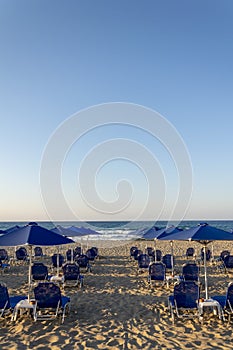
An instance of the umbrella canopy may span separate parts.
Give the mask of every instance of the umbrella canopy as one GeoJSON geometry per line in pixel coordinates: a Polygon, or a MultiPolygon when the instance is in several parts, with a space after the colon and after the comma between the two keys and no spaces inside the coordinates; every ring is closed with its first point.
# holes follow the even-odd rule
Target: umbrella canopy
{"type": "Polygon", "coordinates": [[[153,227],[151,228],[144,233],[141,238],[146,239],[156,239],[158,235],[158,232],[161,230],[159,230],[155,227],[153,227]]]}
{"type": "Polygon", "coordinates": [[[45,246],[50,246],[66,244],[74,243],[74,241],[68,238],[56,233],[52,232],[49,230],[40,226],[35,223],[31,225],[27,225],[22,228],[17,229],[7,234],[0,237],[0,246],[9,246],[28,245],[30,246],[29,265],[29,291],[30,293],[31,275],[32,250],[32,245],[45,246]]]}
{"type": "Polygon", "coordinates": [[[34,245],[47,246],[60,245],[64,244],[73,243],[73,240],[53,232],[41,226],[33,224],[35,225],[27,225],[21,228],[15,230],[7,234],[0,237],[0,246],[15,246],[27,244],[28,245],[34,245]]]}
{"type": "MultiPolygon", "coordinates": [[[[173,233],[182,231],[182,230],[174,226],[169,226],[171,227],[167,227],[159,229],[158,229],[155,227],[150,228],[146,233],[145,232],[141,238],[148,239],[154,239],[155,241],[161,237],[165,237],[170,234],[173,233]]],[[[171,248],[172,262],[171,260],[172,268],[172,275],[174,275],[174,268],[173,249],[173,243],[171,239],[171,248]]],[[[155,247],[154,248],[155,250],[155,247]]]]}
{"type": "Polygon", "coordinates": [[[100,235],[100,233],[96,231],[89,229],[90,228],[72,226],[68,227],[63,227],[59,225],[58,226],[50,230],[53,232],[60,234],[64,236],[71,237],[79,237],[93,235],[100,235]]]}
{"type": "Polygon", "coordinates": [[[22,227],[20,226],[17,225],[13,226],[3,231],[4,234],[7,234],[14,231],[19,229],[20,228],[22,227]]]}
{"type": "Polygon", "coordinates": [[[96,231],[89,228],[86,228],[82,226],[81,227],[71,226],[72,227],[68,227],[68,230],[74,233],[73,234],[73,235],[69,237],[76,236],[83,236],[96,235],[100,235],[100,233],[96,231]]]}
{"type": "Polygon", "coordinates": [[[218,241],[225,240],[233,240],[233,235],[229,232],[223,230],[209,225],[206,223],[201,223],[195,227],[191,228],[187,230],[183,230],[178,232],[172,232],[168,235],[167,235],[158,239],[169,240],[183,240],[196,241],[201,243],[204,245],[209,244],[210,242],[218,240],[218,241]]]}
{"type": "MultiPolygon", "coordinates": [[[[159,240],[172,234],[178,233],[182,231],[183,230],[179,228],[172,225],[172,226],[161,229],[157,231],[157,236],[158,237],[154,238],[159,240]]],[[[174,276],[174,258],[173,245],[173,241],[171,238],[170,242],[171,246],[171,258],[172,272],[172,276],[174,276]]]]}
{"type": "Polygon", "coordinates": [[[190,229],[172,233],[160,238],[162,240],[181,240],[196,241],[202,244],[204,249],[204,263],[205,285],[205,289],[206,299],[208,299],[208,284],[207,277],[206,254],[206,247],[209,243],[217,240],[220,241],[232,241],[233,239],[233,235],[229,232],[223,230],[209,225],[206,223],[201,223],[195,227],[191,228],[190,229]]]}
{"type": "MultiPolygon", "coordinates": [[[[157,231],[157,237],[156,235],[155,239],[160,239],[164,237],[169,236],[170,234],[174,235],[172,234],[178,233],[182,231],[183,231],[183,230],[179,228],[174,226],[170,226],[170,227],[163,228],[157,231]]],[[[173,241],[173,239],[170,240],[173,241]]]]}

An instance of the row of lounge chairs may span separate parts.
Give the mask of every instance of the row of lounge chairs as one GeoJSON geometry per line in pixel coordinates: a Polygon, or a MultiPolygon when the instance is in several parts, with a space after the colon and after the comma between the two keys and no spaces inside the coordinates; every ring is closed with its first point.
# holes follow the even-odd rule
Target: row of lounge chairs
{"type": "Polygon", "coordinates": [[[61,316],[61,322],[63,323],[70,306],[70,298],[62,295],[59,286],[54,283],[48,282],[40,282],[34,289],[34,299],[29,300],[24,296],[9,296],[8,290],[5,284],[0,283],[0,317],[2,318],[7,314],[11,314],[11,319],[14,320],[16,319],[18,309],[21,307],[27,309],[32,310],[32,316],[34,321],[41,320],[55,319],[61,316]]]}
{"type": "MultiPolygon", "coordinates": [[[[221,319],[225,320],[225,314],[227,314],[229,321],[233,313],[233,282],[229,283],[226,295],[214,296],[209,299],[200,298],[200,291],[201,287],[200,278],[200,263],[195,259],[184,264],[183,263],[181,274],[177,276],[171,275],[172,274],[167,275],[167,271],[171,267],[169,263],[166,265],[167,256],[171,256],[167,253],[163,263],[163,256],[160,261],[155,261],[151,258],[152,254],[148,255],[148,248],[146,249],[146,253],[144,253],[139,250],[139,255],[136,247],[132,247],[130,251],[130,258],[138,262],[138,271],[147,271],[148,275],[148,281],[151,286],[153,282],[159,282],[163,287],[166,283],[168,287],[170,278],[175,281],[173,294],[168,297],[168,307],[170,311],[173,322],[174,322],[176,318],[192,318],[197,317],[201,322],[203,318],[203,308],[206,307],[214,311],[221,319]]],[[[231,260],[230,252],[224,250],[219,258],[224,264],[231,260]]],[[[193,258],[194,250],[187,251],[193,258]]]]}
{"type": "MultiPolygon", "coordinates": [[[[85,252],[88,254],[81,254],[81,250],[77,249],[71,260],[71,255],[69,255],[69,251],[66,252],[66,261],[63,255],[59,254],[54,254],[51,258],[51,265],[48,266],[37,258],[31,268],[31,277],[30,292],[29,294],[31,299],[29,300],[27,296],[9,296],[7,286],[0,282],[0,317],[3,317],[7,314],[11,314],[11,319],[16,320],[19,311],[26,310],[31,313],[32,316],[35,321],[40,320],[53,319],[61,316],[62,322],[64,322],[64,319],[69,309],[70,301],[69,297],[62,295],[60,287],[77,286],[83,287],[84,277],[81,271],[90,271],[91,269],[90,261],[94,261],[98,256],[98,249],[94,247],[85,252]],[[57,275],[52,275],[55,268],[57,275]]],[[[16,254],[16,258],[20,256],[22,261],[28,263],[28,257],[26,247],[21,247],[15,251],[20,253],[16,254]]],[[[7,253],[2,251],[6,258],[4,261],[9,261],[7,253]]]]}
{"type": "Polygon", "coordinates": [[[194,281],[182,281],[174,285],[174,290],[173,294],[169,296],[168,301],[168,305],[171,315],[173,323],[175,322],[175,318],[191,318],[198,317],[201,322],[203,318],[201,305],[205,303],[207,307],[211,306],[217,308],[216,313],[218,312],[220,318],[225,320],[225,314],[228,315],[229,322],[233,314],[233,281],[228,284],[226,295],[220,295],[214,296],[210,299],[206,301],[200,298],[200,285],[194,281]]]}
{"type": "MultiPolygon", "coordinates": [[[[98,250],[95,246],[89,249],[83,255],[80,247],[76,247],[73,252],[70,248],[66,253],[66,258],[61,254],[54,254],[51,258],[52,262],[51,263],[52,267],[57,267],[58,264],[60,268],[64,263],[66,261],[74,261],[79,264],[80,267],[85,267],[89,271],[91,270],[91,266],[89,262],[95,260],[98,256],[98,250]]],[[[15,252],[15,259],[10,259],[6,250],[4,249],[0,249],[0,267],[9,267],[11,262],[12,264],[18,263],[29,263],[29,257],[27,251],[25,247],[19,247],[15,252]]],[[[44,256],[43,252],[41,247],[35,247],[34,254],[33,258],[40,258],[44,256]]]]}
{"type": "MultiPolygon", "coordinates": [[[[63,264],[62,267],[62,276],[63,278],[61,279],[63,287],[70,286],[78,286],[83,287],[84,281],[84,277],[81,273],[80,270],[80,266],[76,263],[66,262],[68,263],[63,264]]],[[[48,267],[44,264],[40,262],[35,262],[32,266],[31,271],[32,279],[32,283],[37,283],[40,281],[48,281],[52,278],[49,274],[48,267]]]]}

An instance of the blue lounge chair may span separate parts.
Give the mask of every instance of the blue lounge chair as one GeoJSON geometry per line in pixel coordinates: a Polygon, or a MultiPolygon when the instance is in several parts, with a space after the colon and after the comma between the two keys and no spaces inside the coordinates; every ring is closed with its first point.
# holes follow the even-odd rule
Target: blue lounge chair
{"type": "Polygon", "coordinates": [[[133,258],[134,260],[135,252],[139,249],[135,246],[132,246],[130,249],[130,258],[133,258]]]}
{"type": "Polygon", "coordinates": [[[137,249],[134,254],[134,260],[136,260],[137,261],[139,256],[144,253],[143,252],[143,251],[139,249],[137,249]]]}
{"type": "Polygon", "coordinates": [[[2,262],[3,263],[9,263],[9,257],[7,252],[6,249],[0,249],[0,259],[2,262]]]}
{"type": "Polygon", "coordinates": [[[166,281],[166,265],[161,262],[154,262],[149,265],[148,276],[148,282],[151,286],[153,282],[158,282],[163,284],[161,285],[164,285],[166,281]]]}
{"type": "Polygon", "coordinates": [[[64,262],[64,256],[61,254],[53,254],[52,258],[51,256],[52,262],[52,269],[57,268],[57,267],[61,268],[64,262]]]}
{"type": "Polygon", "coordinates": [[[32,281],[36,282],[40,281],[44,281],[48,280],[48,267],[42,263],[36,262],[32,265],[31,269],[32,279],[32,281]]]}
{"type": "Polygon", "coordinates": [[[171,254],[167,254],[162,257],[162,262],[166,265],[166,269],[172,269],[172,256],[171,254]]]}
{"type": "Polygon", "coordinates": [[[77,246],[74,250],[74,257],[78,255],[81,255],[82,253],[82,248],[79,246],[77,246]]]}
{"type": "Polygon", "coordinates": [[[83,286],[83,282],[84,276],[80,274],[80,269],[78,264],[74,263],[67,263],[63,265],[62,269],[64,278],[63,287],[70,286],[78,286],[78,284],[81,288],[83,286]]]}
{"type": "Polygon", "coordinates": [[[153,262],[155,261],[155,252],[154,248],[150,247],[147,247],[146,250],[146,254],[150,257],[150,261],[153,262]]]}
{"type": "Polygon", "coordinates": [[[222,251],[220,254],[220,258],[224,261],[226,257],[230,255],[230,251],[226,250],[222,251]]]}
{"type": "Polygon", "coordinates": [[[199,276],[200,270],[199,266],[195,263],[186,263],[188,264],[184,264],[182,268],[182,277],[184,280],[185,281],[194,281],[199,282],[199,276]]]}
{"type": "Polygon", "coordinates": [[[1,272],[3,272],[7,269],[10,269],[9,259],[7,251],[4,249],[0,249],[0,266],[1,272]]]}
{"type": "Polygon", "coordinates": [[[226,257],[225,255],[224,261],[225,267],[230,269],[233,268],[233,255],[227,255],[226,257]]]}
{"type": "MultiPolygon", "coordinates": [[[[72,259],[72,250],[70,249],[69,248],[66,252],[66,259],[67,261],[71,261],[72,259]]],[[[74,250],[73,252],[73,259],[74,257],[74,250]]]]}
{"type": "Polygon", "coordinates": [[[145,254],[140,254],[138,257],[137,262],[138,260],[138,272],[142,272],[146,270],[148,270],[150,263],[150,259],[149,255],[145,254]]]}
{"type": "Polygon", "coordinates": [[[92,268],[91,270],[91,264],[90,266],[89,260],[87,256],[88,255],[82,254],[75,257],[75,262],[79,265],[80,269],[85,269],[87,273],[88,272],[91,272],[92,268]]]}
{"type": "Polygon", "coordinates": [[[156,262],[160,262],[162,259],[162,254],[161,250],[157,249],[156,248],[155,255],[155,260],[156,262]]]}
{"type": "Polygon", "coordinates": [[[99,258],[99,252],[97,247],[92,247],[90,248],[94,251],[95,255],[95,259],[99,258]]]}
{"type": "Polygon", "coordinates": [[[91,261],[94,262],[96,257],[96,251],[92,248],[91,248],[87,250],[85,254],[88,258],[90,262],[91,261]]]}
{"type": "Polygon", "coordinates": [[[26,263],[30,260],[29,259],[27,251],[25,247],[21,247],[19,248],[15,251],[16,257],[16,261],[26,263]]]}
{"type": "Polygon", "coordinates": [[[36,302],[36,308],[34,316],[35,321],[40,320],[48,320],[55,319],[61,316],[62,322],[63,323],[67,310],[68,312],[70,302],[70,298],[62,295],[59,286],[51,282],[42,282],[37,285],[34,289],[34,294],[36,302]]]}
{"type": "Polygon", "coordinates": [[[230,322],[231,317],[233,314],[233,282],[230,282],[228,285],[226,295],[224,296],[213,296],[212,299],[217,300],[220,305],[221,306],[223,319],[225,318],[224,315],[224,313],[228,314],[228,318],[230,322]]]}
{"type": "Polygon", "coordinates": [[[174,324],[176,318],[185,318],[192,319],[195,317],[200,317],[198,306],[198,302],[200,294],[200,287],[196,282],[192,281],[182,281],[175,284],[174,289],[173,295],[169,296],[168,301],[168,306],[170,310],[171,315],[173,324],[174,324]]]}
{"type": "MultiPolygon", "coordinates": [[[[206,249],[206,261],[210,261],[212,257],[212,253],[211,253],[210,249],[206,249]]],[[[204,250],[202,247],[201,252],[201,260],[203,263],[204,259],[204,250]]]]}
{"type": "Polygon", "coordinates": [[[42,258],[43,256],[43,251],[41,247],[40,246],[36,246],[34,249],[34,257],[37,258],[42,258]]]}
{"type": "Polygon", "coordinates": [[[195,253],[195,249],[193,247],[189,247],[188,249],[187,247],[186,254],[185,255],[187,259],[189,258],[193,258],[195,253]]]}
{"type": "Polygon", "coordinates": [[[27,298],[28,297],[22,296],[15,296],[9,297],[8,290],[7,286],[3,283],[0,283],[0,318],[4,317],[7,314],[11,313],[18,302],[22,300],[27,298]]]}

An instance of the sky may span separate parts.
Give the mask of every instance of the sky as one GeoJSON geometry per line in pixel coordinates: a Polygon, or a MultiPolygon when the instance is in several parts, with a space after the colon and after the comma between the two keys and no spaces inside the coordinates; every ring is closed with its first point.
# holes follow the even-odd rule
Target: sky
{"type": "Polygon", "coordinates": [[[0,110],[1,132],[0,142],[1,158],[0,185],[0,221],[73,220],[167,220],[172,217],[180,191],[185,188],[186,193],[177,218],[200,220],[233,220],[233,164],[232,160],[233,140],[232,136],[233,124],[233,4],[231,0],[148,0],[144,1],[132,0],[65,1],[57,0],[0,0],[0,110]],[[177,135],[183,143],[183,150],[190,156],[182,162],[174,153],[178,142],[177,135]],[[159,138],[150,132],[155,128],[160,134],[160,123],[166,123],[167,134],[159,138]],[[59,160],[60,168],[54,163],[65,138],[67,138],[63,158],[59,160]],[[165,139],[171,130],[175,148],[168,149],[165,139]],[[120,117],[116,112],[119,106],[123,108],[120,117]],[[111,110],[101,118],[110,104],[111,110]],[[153,110],[154,117],[146,114],[153,110]],[[64,195],[61,201],[60,189],[64,195]]]}

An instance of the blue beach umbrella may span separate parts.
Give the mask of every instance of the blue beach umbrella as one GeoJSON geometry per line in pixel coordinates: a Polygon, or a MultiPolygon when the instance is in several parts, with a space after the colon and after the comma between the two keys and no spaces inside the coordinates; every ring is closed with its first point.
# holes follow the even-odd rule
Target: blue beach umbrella
{"type": "Polygon", "coordinates": [[[83,227],[69,226],[71,227],[64,227],[59,225],[54,228],[50,230],[53,232],[55,232],[60,234],[64,236],[71,237],[79,237],[93,235],[100,235],[100,233],[91,229],[83,227]]]}
{"type": "MultiPolygon", "coordinates": [[[[154,239],[156,240],[158,239],[159,240],[172,234],[178,233],[182,231],[184,231],[183,230],[179,228],[172,225],[172,226],[164,228],[161,229],[157,231],[157,237],[154,239]]],[[[172,272],[172,276],[174,276],[174,258],[173,243],[173,239],[170,240],[171,250],[171,257],[172,272]]]]}
{"type": "Polygon", "coordinates": [[[30,293],[31,275],[32,251],[32,245],[41,246],[53,246],[67,244],[74,243],[74,241],[68,238],[56,233],[52,232],[49,230],[40,226],[35,223],[28,225],[13,231],[0,237],[0,246],[11,246],[28,245],[30,253],[29,256],[29,279],[28,277],[29,285],[29,291],[30,293]]]}
{"type": "MultiPolygon", "coordinates": [[[[174,233],[182,231],[182,229],[180,229],[174,226],[169,226],[171,227],[167,227],[159,229],[158,230],[154,227],[153,227],[146,232],[142,237],[142,238],[149,239],[154,239],[156,243],[156,240],[166,236],[172,233],[174,233]]],[[[172,267],[172,276],[174,273],[174,267],[173,248],[173,240],[171,240],[171,253],[172,259],[171,263],[172,267]]]]}
{"type": "MultiPolygon", "coordinates": [[[[100,235],[102,234],[89,228],[83,227],[69,226],[71,227],[63,227],[59,225],[53,229],[52,230],[52,231],[68,237],[78,237],[82,239],[82,236],[83,237],[87,237],[87,240],[90,235],[100,235]]],[[[73,248],[71,251],[71,260],[73,263],[73,248]]],[[[81,250],[82,248],[82,240],[81,241],[81,250]]]]}
{"type": "Polygon", "coordinates": [[[100,233],[96,231],[89,228],[83,227],[84,226],[78,227],[74,226],[70,226],[69,228],[68,226],[68,230],[73,232],[73,235],[69,237],[76,236],[83,236],[96,235],[100,235],[100,233]]]}
{"type": "MultiPolygon", "coordinates": [[[[67,228],[60,225],[59,225],[52,229],[51,230],[51,231],[64,236],[69,237],[79,237],[86,236],[86,232],[78,231],[75,226],[72,226],[67,228]]],[[[71,249],[71,262],[73,262],[73,253],[74,253],[73,249],[71,249]]],[[[82,244],[81,245],[82,247],[82,244]]]]}
{"type": "Polygon", "coordinates": [[[184,230],[180,232],[175,232],[160,238],[162,240],[179,240],[194,241],[198,242],[203,245],[204,257],[204,263],[205,285],[205,291],[206,299],[208,299],[208,284],[207,277],[206,254],[206,248],[208,244],[214,241],[233,241],[233,235],[229,232],[223,230],[209,225],[206,223],[201,223],[194,227],[187,230],[184,230]]]}
{"type": "MultiPolygon", "coordinates": [[[[82,227],[70,226],[72,227],[68,227],[68,230],[73,232],[73,234],[69,237],[75,237],[75,236],[79,237],[86,236],[87,238],[87,249],[88,247],[88,240],[89,236],[93,236],[98,235],[96,236],[102,235],[102,234],[92,229],[81,226],[82,227]]],[[[82,246],[82,243],[81,244],[82,246]]]]}
{"type": "Polygon", "coordinates": [[[9,233],[19,229],[20,228],[22,227],[17,225],[16,225],[14,226],[7,228],[9,229],[3,230],[5,231],[2,233],[7,234],[9,233]]]}
{"type": "Polygon", "coordinates": [[[146,239],[153,239],[157,238],[159,230],[155,227],[153,227],[151,228],[145,232],[143,234],[141,238],[146,239]]]}
{"type": "Polygon", "coordinates": [[[68,238],[53,232],[41,226],[35,224],[33,225],[27,225],[21,228],[15,230],[7,234],[0,237],[0,246],[16,246],[25,244],[30,246],[33,245],[49,246],[60,245],[64,244],[73,243],[73,241],[68,238]]]}

